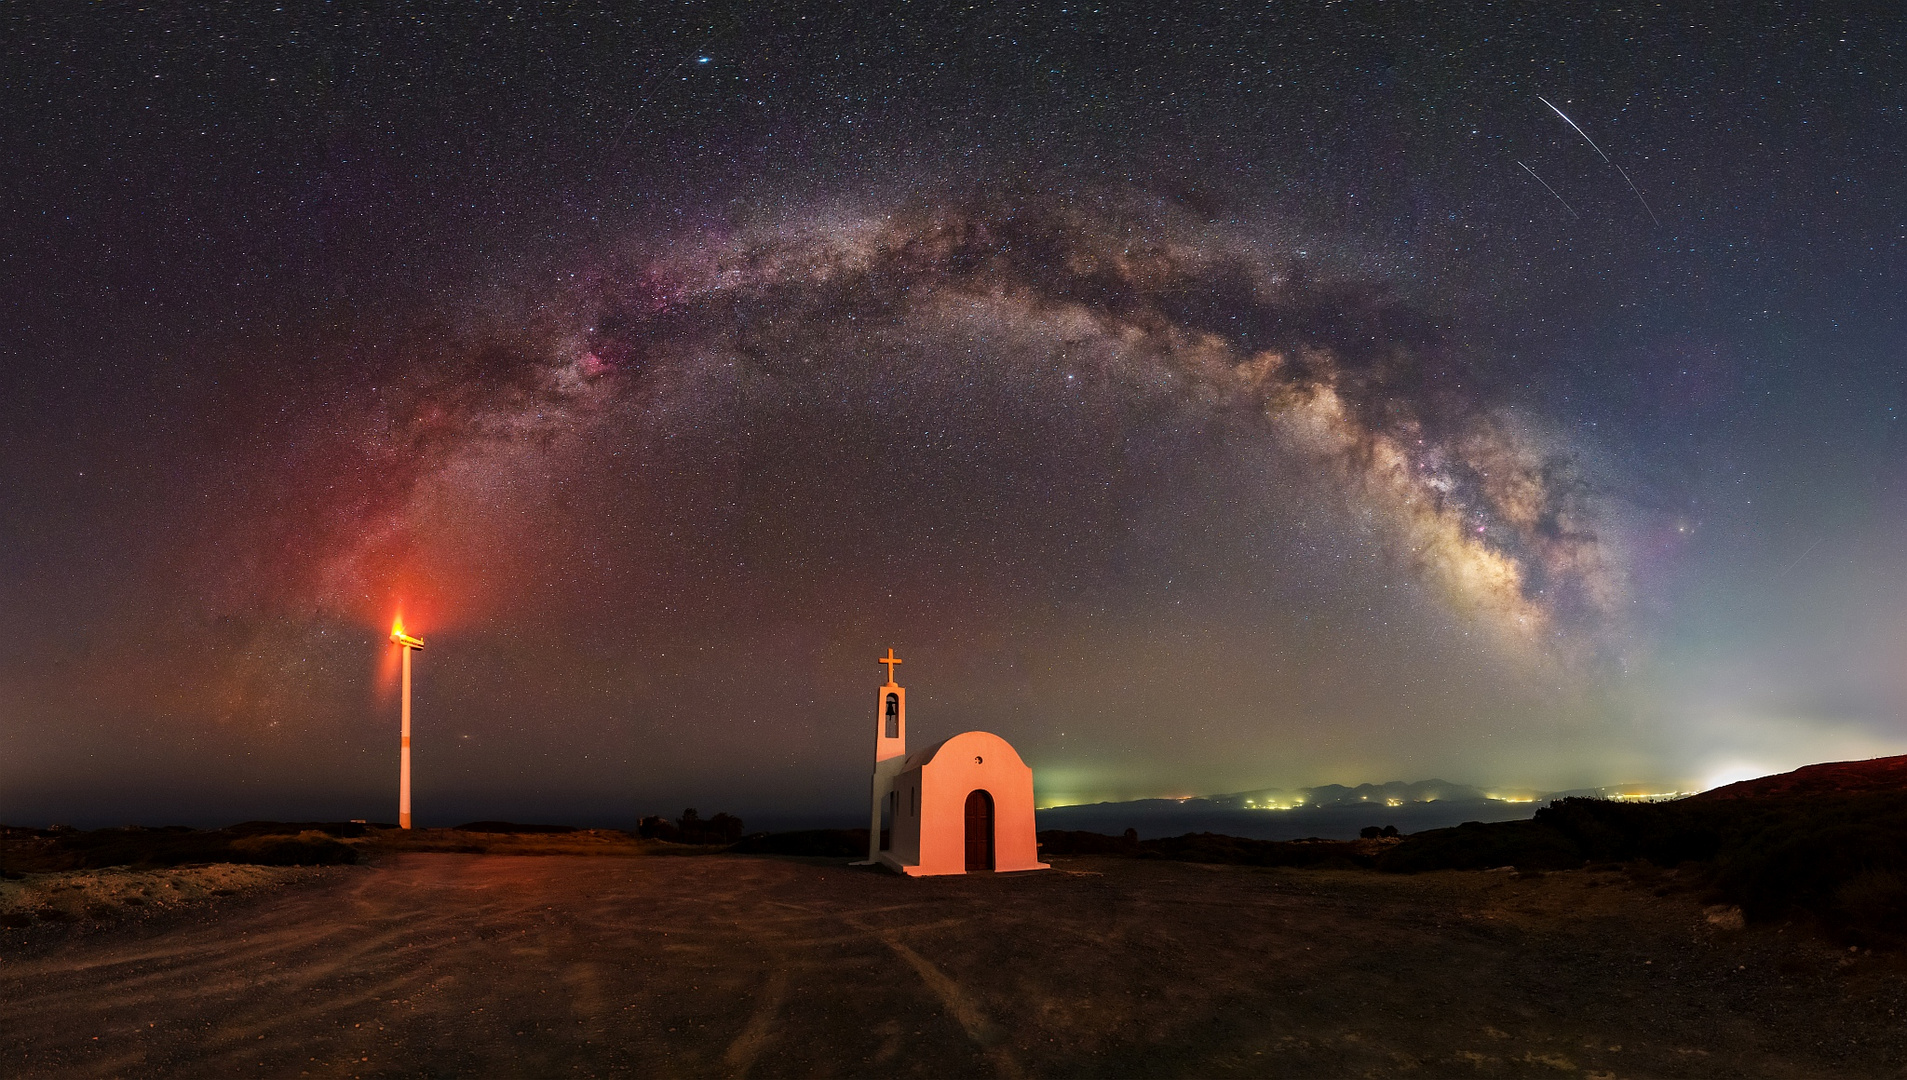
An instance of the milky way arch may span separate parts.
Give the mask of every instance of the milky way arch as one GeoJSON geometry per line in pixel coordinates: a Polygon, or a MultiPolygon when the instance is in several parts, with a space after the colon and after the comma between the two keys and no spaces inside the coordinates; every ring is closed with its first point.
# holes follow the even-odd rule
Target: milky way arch
{"type": "MultiPolygon", "coordinates": [[[[1595,502],[1572,453],[1554,448],[1492,399],[1429,320],[1371,283],[1319,280],[1212,228],[1128,211],[977,200],[964,205],[784,224],[669,245],[605,265],[550,307],[562,313],[465,364],[463,376],[420,395],[392,430],[394,449],[440,470],[474,445],[546,441],[632,397],[664,398],[694,357],[722,354],[787,379],[868,359],[834,347],[857,327],[983,318],[1004,329],[1034,324],[1066,341],[1070,354],[1104,375],[1162,380],[1195,407],[1255,413],[1269,437],[1379,521],[1390,545],[1455,608],[1489,628],[1506,645],[1553,654],[1595,652],[1614,629],[1625,601],[1619,561],[1595,527],[1595,502]]],[[[361,578],[368,536],[331,567],[335,587],[348,590],[361,578]]]]}

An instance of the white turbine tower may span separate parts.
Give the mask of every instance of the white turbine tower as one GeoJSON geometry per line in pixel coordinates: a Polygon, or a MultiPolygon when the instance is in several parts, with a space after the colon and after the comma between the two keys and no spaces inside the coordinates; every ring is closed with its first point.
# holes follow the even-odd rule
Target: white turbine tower
{"type": "Polygon", "coordinates": [[[401,758],[399,800],[399,828],[408,830],[412,827],[411,798],[411,653],[425,648],[424,640],[405,634],[400,616],[394,624],[390,640],[402,649],[401,758]]]}

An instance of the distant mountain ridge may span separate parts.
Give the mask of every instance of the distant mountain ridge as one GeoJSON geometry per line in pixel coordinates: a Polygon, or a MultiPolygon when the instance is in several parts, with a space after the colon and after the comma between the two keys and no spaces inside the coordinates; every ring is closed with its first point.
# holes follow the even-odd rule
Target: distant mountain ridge
{"type": "Polygon", "coordinates": [[[1682,799],[1704,802],[1861,794],[1888,791],[1907,791],[1907,754],[1866,760],[1819,763],[1787,772],[1738,782],[1704,792],[1647,792],[1635,785],[1547,792],[1526,789],[1490,790],[1438,779],[1349,786],[1332,784],[1300,789],[1262,789],[1182,799],[1162,798],[1051,807],[1037,811],[1039,828],[1118,833],[1131,828],[1144,839],[1208,832],[1254,839],[1279,840],[1306,838],[1352,839],[1365,827],[1392,825],[1405,833],[1457,825],[1468,821],[1497,822],[1527,819],[1554,800],[1581,797],[1635,801],[1682,799]]]}
{"type": "Polygon", "coordinates": [[[1294,809],[1301,806],[1317,808],[1340,806],[1396,805],[1440,801],[1499,801],[1516,803],[1536,801],[1534,792],[1491,793],[1479,788],[1438,779],[1414,782],[1393,781],[1381,784],[1364,783],[1354,787],[1332,784],[1294,790],[1267,789],[1207,796],[1206,801],[1224,807],[1258,809],[1294,809]]]}
{"type": "Polygon", "coordinates": [[[1572,796],[1634,798],[1635,787],[1542,792],[1527,790],[1492,791],[1439,779],[1350,786],[1332,784],[1300,789],[1263,789],[1183,799],[1149,799],[1051,807],[1037,811],[1038,828],[1119,834],[1130,827],[1144,839],[1208,832],[1253,839],[1284,840],[1304,838],[1353,839],[1367,826],[1393,826],[1406,833],[1476,821],[1493,822],[1526,819],[1551,800],[1572,796]]]}

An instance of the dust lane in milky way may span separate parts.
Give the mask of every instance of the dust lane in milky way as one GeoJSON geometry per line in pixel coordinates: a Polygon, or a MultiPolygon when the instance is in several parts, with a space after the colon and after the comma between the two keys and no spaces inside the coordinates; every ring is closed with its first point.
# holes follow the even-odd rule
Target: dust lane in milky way
{"type": "MultiPolygon", "coordinates": [[[[950,215],[921,210],[824,225],[803,222],[600,276],[585,298],[586,327],[554,328],[524,356],[430,397],[389,454],[424,462],[430,485],[465,484],[460,501],[482,503],[497,474],[486,459],[528,445],[537,469],[564,468],[552,444],[579,429],[663,425],[749,428],[777,410],[840,406],[800,451],[829,474],[848,468],[827,429],[842,420],[876,428],[912,418],[884,414],[882,396],[957,382],[979,408],[987,442],[1036,430],[1006,399],[1020,397],[1035,416],[1072,396],[1094,396],[1122,413],[1167,407],[1200,424],[1229,413],[1259,413],[1291,470],[1323,474],[1354,512],[1377,517],[1386,543],[1489,632],[1536,652],[1563,652],[1615,629],[1625,598],[1613,546],[1596,531],[1597,508],[1571,449],[1495,407],[1425,318],[1357,283],[1309,284],[1206,231],[1163,219],[1088,222],[1087,209],[988,206],[950,215]]],[[[367,538],[325,569],[322,602],[342,606],[377,574],[365,561],[452,507],[429,505],[347,530],[367,538]]],[[[862,459],[895,454],[877,430],[862,459]]],[[[915,434],[902,430],[885,437],[912,444],[915,434]]]]}

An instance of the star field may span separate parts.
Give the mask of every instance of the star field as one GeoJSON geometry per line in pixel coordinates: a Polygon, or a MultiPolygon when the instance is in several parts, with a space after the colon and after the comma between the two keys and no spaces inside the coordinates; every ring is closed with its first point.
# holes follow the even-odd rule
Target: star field
{"type": "Polygon", "coordinates": [[[869,657],[892,645],[906,658],[917,731],[997,730],[1022,750],[1047,802],[1428,778],[1535,789],[1641,782],[1688,788],[1731,773],[1903,750],[1907,363],[1902,360],[1904,98],[1890,58],[1904,27],[1866,7],[1593,12],[1472,4],[1415,12],[1356,2],[1305,10],[1215,5],[922,8],[762,6],[14,11],[3,16],[0,218],[0,820],[377,816],[393,784],[395,708],[382,636],[396,612],[432,642],[417,671],[419,819],[547,816],[610,823],[687,804],[791,823],[859,805],[869,657]]]}

